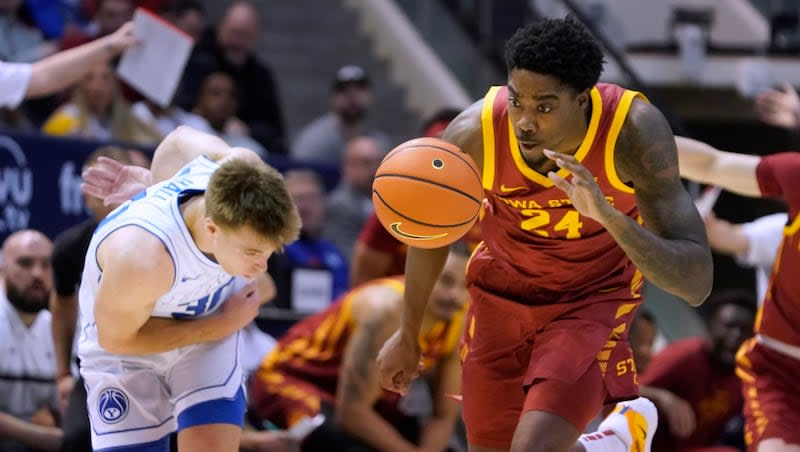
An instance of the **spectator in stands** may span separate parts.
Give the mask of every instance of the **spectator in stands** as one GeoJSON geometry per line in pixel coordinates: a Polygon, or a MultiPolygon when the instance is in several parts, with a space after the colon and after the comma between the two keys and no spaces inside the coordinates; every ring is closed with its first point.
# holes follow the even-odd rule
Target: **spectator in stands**
{"type": "Polygon", "coordinates": [[[326,205],[324,188],[320,177],[314,171],[294,169],[286,172],[285,181],[287,189],[297,206],[302,222],[302,226],[299,239],[285,247],[284,252],[280,254],[276,253],[270,258],[268,269],[274,280],[277,288],[277,297],[273,305],[283,308],[289,308],[300,311],[318,311],[328,306],[331,302],[348,288],[348,266],[345,256],[332,242],[321,237],[323,226],[326,222],[326,205]]]}
{"type": "Polygon", "coordinates": [[[61,39],[60,45],[61,49],[67,49],[87,43],[101,37],[107,36],[115,32],[124,24],[132,19],[135,6],[133,0],[97,0],[96,5],[97,8],[92,23],[84,30],[73,27],[67,29],[61,39]]]}
{"type": "Polygon", "coordinates": [[[207,18],[205,9],[201,2],[193,0],[175,0],[172,5],[168,7],[164,13],[164,17],[175,26],[189,35],[197,42],[201,39],[203,33],[207,26],[207,18]]]}
{"type": "Polygon", "coordinates": [[[259,154],[262,158],[267,155],[267,151],[259,143],[249,136],[249,129],[236,115],[238,101],[236,93],[236,86],[234,80],[228,73],[219,71],[209,74],[203,82],[193,112],[206,122],[205,127],[225,141],[227,145],[245,147],[259,154]]]}
{"type": "Polygon", "coordinates": [[[367,219],[374,209],[372,201],[372,184],[376,171],[387,151],[378,140],[365,136],[359,136],[349,140],[341,165],[341,177],[339,183],[329,195],[327,203],[327,216],[323,232],[323,236],[337,245],[348,258],[348,262],[353,253],[353,248],[360,232],[367,219]]]}
{"type": "Polygon", "coordinates": [[[55,365],[51,332],[51,316],[47,309],[52,284],[51,259],[52,244],[44,234],[33,230],[23,230],[11,234],[3,244],[2,273],[4,277],[4,286],[0,296],[0,373],[0,412],[16,418],[19,429],[7,429],[15,423],[6,417],[0,419],[0,432],[15,433],[4,438],[0,437],[0,451],[24,451],[22,444],[30,444],[34,438],[42,439],[36,432],[43,433],[48,442],[40,445],[56,451],[61,438],[61,431],[54,428],[56,424],[52,411],[55,398],[55,365]]]}
{"type": "MultiPolygon", "coordinates": [[[[77,322],[78,310],[77,293],[82,274],[85,257],[91,237],[98,224],[117,205],[106,205],[98,198],[84,194],[85,204],[91,213],[91,217],[59,234],[55,240],[52,256],[54,290],[50,299],[50,308],[52,315],[52,334],[54,346],[57,375],[56,383],[59,408],[64,414],[63,419],[64,440],[62,451],[91,451],[91,440],[89,419],[86,407],[86,392],[81,378],[73,370],[73,342],[77,322]]],[[[88,156],[84,165],[84,170],[95,165],[100,157],[110,158],[124,164],[132,164],[131,152],[117,147],[106,146],[97,149],[88,156]]]]}
{"type": "Polygon", "coordinates": [[[796,131],[800,128],[800,97],[794,88],[790,83],[785,82],[780,90],[776,89],[772,89],[758,95],[754,105],[759,118],[764,122],[773,126],[779,127],[796,131]]]}
{"type": "Polygon", "coordinates": [[[23,4],[22,0],[6,0],[0,2],[0,33],[3,37],[0,41],[0,60],[12,62],[34,62],[49,55],[55,51],[56,47],[46,42],[41,31],[28,25],[20,20],[19,11],[23,4]]]}
{"type": "Polygon", "coordinates": [[[133,34],[133,24],[126,24],[116,32],[102,40],[81,46],[69,51],[61,52],[31,65],[0,62],[0,107],[16,108],[25,98],[33,98],[53,94],[81,79],[93,67],[98,63],[106,61],[116,56],[137,42],[133,34]]]}
{"type": "Polygon", "coordinates": [[[291,154],[293,158],[338,165],[343,158],[348,142],[358,136],[369,136],[378,142],[381,149],[390,150],[390,140],[386,134],[367,125],[367,116],[373,101],[370,79],[362,67],[352,65],[346,65],[337,70],[331,86],[330,111],[315,119],[301,130],[293,144],[291,154]]]}
{"type": "Polygon", "coordinates": [[[58,108],[43,125],[43,130],[46,134],[60,136],[78,136],[102,141],[117,140],[141,144],[153,144],[162,138],[157,130],[139,120],[132,114],[130,104],[120,95],[118,82],[110,64],[104,61],[93,66],[79,84],[71,101],[58,108]]]}
{"type": "Polygon", "coordinates": [[[276,83],[269,67],[259,60],[255,52],[261,34],[260,13],[253,4],[242,1],[236,1],[228,8],[215,31],[205,34],[195,47],[184,72],[184,76],[175,103],[187,109],[192,107],[203,82],[209,74],[216,72],[226,72],[235,82],[237,104],[235,115],[249,128],[249,135],[272,153],[286,154],[284,123],[276,83]]]}
{"type": "MultiPolygon", "coordinates": [[[[655,402],[659,412],[659,426],[653,442],[653,452],[673,452],[696,451],[716,445],[722,436],[727,423],[743,410],[743,401],[740,383],[734,371],[736,353],[743,341],[752,336],[753,324],[757,305],[750,294],[736,290],[713,294],[707,303],[710,307],[708,323],[709,338],[690,338],[671,343],[655,356],[645,372],[640,375],[641,394],[655,402]]],[[[719,452],[737,450],[733,449],[714,449],[719,452]]]]}
{"type": "Polygon", "coordinates": [[[756,293],[759,304],[763,301],[769,282],[769,278],[780,245],[783,239],[784,229],[788,220],[788,213],[777,213],[764,216],[747,223],[735,224],[719,218],[711,211],[703,217],[710,247],[717,252],[733,256],[740,265],[754,268],[756,273],[756,293]]]}
{"type": "Polygon", "coordinates": [[[312,417],[321,412],[327,417],[325,423],[310,434],[302,444],[303,452],[330,451],[352,452],[372,450],[393,451],[442,451],[446,449],[456,420],[458,405],[449,395],[459,393],[460,367],[458,341],[464,327],[464,305],[466,300],[465,269],[469,253],[465,246],[453,246],[432,291],[430,308],[426,312],[419,340],[422,351],[423,377],[428,384],[435,404],[432,417],[423,423],[408,413],[407,400],[396,394],[381,389],[377,374],[376,357],[381,345],[399,325],[402,308],[403,286],[402,277],[375,280],[351,290],[325,311],[300,321],[280,340],[277,348],[264,360],[251,385],[250,411],[261,420],[267,420],[282,428],[292,427],[305,416],[312,417]]]}

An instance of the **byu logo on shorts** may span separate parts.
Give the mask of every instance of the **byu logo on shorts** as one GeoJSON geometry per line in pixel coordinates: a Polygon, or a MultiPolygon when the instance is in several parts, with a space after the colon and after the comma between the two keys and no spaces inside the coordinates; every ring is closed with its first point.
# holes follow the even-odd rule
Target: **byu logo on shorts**
{"type": "Polygon", "coordinates": [[[128,412],[129,402],[127,396],[120,390],[116,388],[107,388],[100,393],[98,400],[98,409],[101,419],[108,424],[114,424],[122,420],[128,412]]]}

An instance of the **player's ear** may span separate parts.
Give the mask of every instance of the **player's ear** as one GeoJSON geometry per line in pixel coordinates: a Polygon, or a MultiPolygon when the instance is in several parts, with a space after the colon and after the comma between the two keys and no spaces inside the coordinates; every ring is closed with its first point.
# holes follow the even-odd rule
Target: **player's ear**
{"type": "Polygon", "coordinates": [[[583,91],[578,93],[577,97],[579,107],[583,108],[583,107],[588,105],[590,97],[590,89],[587,89],[583,91]]]}
{"type": "Polygon", "coordinates": [[[217,232],[219,228],[216,224],[210,217],[206,217],[205,220],[204,225],[208,232],[212,235],[213,235],[217,232]]]}

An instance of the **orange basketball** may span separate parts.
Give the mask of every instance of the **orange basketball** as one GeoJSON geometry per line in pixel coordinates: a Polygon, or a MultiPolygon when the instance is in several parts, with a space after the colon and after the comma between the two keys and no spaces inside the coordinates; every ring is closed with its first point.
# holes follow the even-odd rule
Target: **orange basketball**
{"type": "Polygon", "coordinates": [[[413,139],[397,146],[383,159],[374,179],[372,197],[378,219],[393,236],[407,245],[419,248],[436,248],[448,245],[464,236],[478,219],[483,192],[479,170],[472,158],[453,145],[440,139],[428,137],[413,139]]]}

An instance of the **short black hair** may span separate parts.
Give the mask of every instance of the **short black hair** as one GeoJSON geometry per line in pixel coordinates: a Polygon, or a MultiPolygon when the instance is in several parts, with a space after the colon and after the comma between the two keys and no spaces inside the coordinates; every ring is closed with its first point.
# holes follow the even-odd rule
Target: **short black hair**
{"type": "Polygon", "coordinates": [[[578,22],[572,16],[561,19],[545,19],[532,23],[517,30],[507,42],[505,48],[505,58],[508,71],[515,69],[522,69],[555,77],[579,92],[589,89],[597,83],[603,68],[603,51],[592,35],[578,22]]]}
{"type": "Polygon", "coordinates": [[[737,289],[723,289],[713,292],[706,302],[704,303],[707,323],[713,319],[721,308],[728,305],[733,305],[752,312],[755,315],[757,311],[757,303],[754,295],[749,291],[742,289],[737,289]]]}

